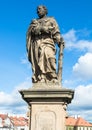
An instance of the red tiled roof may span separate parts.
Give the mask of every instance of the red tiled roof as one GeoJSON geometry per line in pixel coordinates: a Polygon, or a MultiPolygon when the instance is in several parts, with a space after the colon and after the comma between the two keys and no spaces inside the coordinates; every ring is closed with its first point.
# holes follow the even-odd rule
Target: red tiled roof
{"type": "MultiPolygon", "coordinates": [[[[83,126],[92,127],[92,124],[88,122],[82,118],[80,117],[76,118],[72,117],[68,117],[67,119],[66,117],[66,126],[83,126]]],[[[28,119],[23,117],[10,116],[12,117],[9,117],[11,121],[14,125],[15,126],[28,126],[28,119]]],[[[9,116],[6,114],[0,114],[0,116],[2,119],[2,125],[4,122],[3,121],[9,116]]]]}
{"type": "MultiPolygon", "coordinates": [[[[1,125],[2,123],[2,127],[6,126],[6,122],[5,121],[8,117],[9,119],[8,114],[0,114],[0,118],[2,119],[1,125]]],[[[11,124],[10,123],[10,125],[11,125],[11,124]]]]}
{"type": "Polygon", "coordinates": [[[66,125],[73,126],[75,126],[76,122],[76,119],[72,117],[68,117],[67,119],[66,117],[66,125]]]}
{"type": "Polygon", "coordinates": [[[77,118],[72,117],[68,117],[67,119],[66,117],[66,125],[69,126],[85,126],[89,127],[87,126],[92,127],[92,124],[88,122],[82,118],[81,117],[77,118]]]}
{"type": "Polygon", "coordinates": [[[5,121],[5,120],[7,117],[10,118],[10,119],[14,126],[28,126],[28,119],[27,119],[23,117],[18,117],[14,116],[16,117],[10,116],[10,117],[6,114],[0,114],[0,118],[2,119],[2,124],[4,127],[5,121]]]}
{"type": "Polygon", "coordinates": [[[91,124],[82,118],[80,118],[82,117],[78,118],[76,123],[75,126],[89,126],[90,127],[91,126],[92,128],[92,124],[91,124]]]}
{"type": "Polygon", "coordinates": [[[9,116],[6,114],[0,114],[0,119],[1,117],[3,121],[4,120],[9,116]]]}
{"type": "Polygon", "coordinates": [[[26,118],[22,117],[10,117],[10,118],[15,126],[28,126],[28,120],[26,118]]]}

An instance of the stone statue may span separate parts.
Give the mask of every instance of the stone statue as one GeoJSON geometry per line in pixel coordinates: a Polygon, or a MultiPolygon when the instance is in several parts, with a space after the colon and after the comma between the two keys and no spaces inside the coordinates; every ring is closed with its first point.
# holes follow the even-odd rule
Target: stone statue
{"type": "Polygon", "coordinates": [[[28,58],[32,65],[33,74],[32,78],[32,82],[35,83],[39,83],[39,82],[43,83],[47,83],[49,82],[54,83],[59,82],[61,81],[62,65],[62,57],[64,45],[64,41],[60,33],[59,27],[58,26],[54,18],[52,17],[47,17],[47,14],[48,12],[46,7],[42,5],[41,5],[37,7],[37,13],[39,17],[39,18],[32,20],[32,21],[27,32],[27,43],[26,45],[28,54],[28,58]],[[59,64],[58,69],[58,73],[56,73],[56,58],[55,53],[56,55],[56,51],[55,44],[57,43],[60,49],[59,59],[58,60],[59,64]]]}

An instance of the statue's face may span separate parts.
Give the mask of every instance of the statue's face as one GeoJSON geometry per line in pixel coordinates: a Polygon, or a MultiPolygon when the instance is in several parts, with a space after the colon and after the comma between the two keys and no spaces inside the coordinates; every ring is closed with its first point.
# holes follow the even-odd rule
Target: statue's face
{"type": "Polygon", "coordinates": [[[40,18],[44,17],[46,14],[46,12],[43,6],[39,6],[37,9],[37,13],[40,18]]]}

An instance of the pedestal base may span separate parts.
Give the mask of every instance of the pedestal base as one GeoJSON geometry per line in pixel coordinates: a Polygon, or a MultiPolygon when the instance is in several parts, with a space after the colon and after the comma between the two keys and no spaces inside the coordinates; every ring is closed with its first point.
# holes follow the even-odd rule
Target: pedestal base
{"type": "Polygon", "coordinates": [[[29,129],[32,130],[65,130],[65,123],[66,111],[67,103],[68,105],[71,101],[73,97],[74,93],[74,91],[69,89],[63,89],[59,87],[55,88],[45,88],[33,87],[33,88],[26,90],[21,90],[20,92],[22,96],[23,99],[27,102],[30,107],[30,114],[31,112],[30,118],[29,129]]]}
{"type": "Polygon", "coordinates": [[[31,117],[32,115],[31,120],[31,130],[65,130],[65,112],[63,108],[62,104],[58,104],[52,103],[54,104],[47,103],[45,104],[41,103],[39,104],[32,104],[31,113],[32,111],[31,115],[32,113],[31,117]]]}

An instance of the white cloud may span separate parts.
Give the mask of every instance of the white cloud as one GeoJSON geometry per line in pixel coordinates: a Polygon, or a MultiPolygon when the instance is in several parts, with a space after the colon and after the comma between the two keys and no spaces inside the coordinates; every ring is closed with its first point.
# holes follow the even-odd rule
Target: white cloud
{"type": "Polygon", "coordinates": [[[69,30],[66,34],[63,35],[65,40],[69,43],[76,42],[77,38],[75,34],[76,31],[73,29],[69,30]]]}
{"type": "Polygon", "coordinates": [[[24,102],[19,94],[18,90],[16,93],[13,92],[9,94],[4,92],[0,92],[0,99],[3,99],[1,100],[0,101],[0,113],[7,113],[12,114],[16,114],[20,113],[20,115],[22,111],[22,113],[25,112],[26,108],[26,106],[25,102],[24,102]],[[25,111],[24,109],[25,107],[25,111]]]}
{"type": "MultiPolygon", "coordinates": [[[[0,92],[0,99],[3,99],[1,100],[0,101],[0,113],[5,113],[19,115],[17,114],[21,115],[20,114],[24,115],[24,114],[26,115],[28,108],[27,103],[25,103],[21,97],[18,91],[18,90],[23,89],[27,89],[32,86],[30,81],[28,77],[27,81],[24,82],[15,87],[15,89],[9,94],[4,92],[0,92]]],[[[92,120],[92,116],[91,118],[90,116],[92,112],[91,96],[92,94],[92,84],[91,84],[87,86],[85,86],[81,85],[77,87],[76,87],[75,91],[75,95],[74,98],[72,102],[69,106],[69,114],[72,115],[76,115],[76,114],[81,116],[88,120],[92,120]]]]}
{"type": "Polygon", "coordinates": [[[73,67],[73,71],[74,73],[77,77],[85,80],[86,79],[87,80],[88,79],[92,79],[92,68],[91,70],[92,66],[92,53],[86,53],[85,55],[81,56],[78,60],[78,61],[73,67]]]}
{"type": "Polygon", "coordinates": [[[92,46],[92,40],[86,40],[86,39],[89,34],[88,32],[84,30],[83,33],[79,31],[71,30],[63,35],[66,43],[66,48],[69,52],[69,48],[71,50],[77,50],[82,52],[83,50],[85,53],[85,54],[80,56],[78,60],[77,58],[77,63],[74,63],[73,69],[73,73],[71,73],[71,77],[67,80],[66,79],[63,83],[65,87],[74,88],[74,86],[76,87],[75,90],[74,99],[73,99],[71,104],[68,105],[68,111],[69,115],[79,115],[85,119],[92,122],[92,102],[91,104],[92,100],[91,98],[92,92],[92,85],[90,81],[92,78],[92,46]],[[89,82],[91,84],[84,86],[86,85],[79,85],[77,84],[83,83],[87,83],[89,82]],[[75,76],[73,75],[74,73],[75,75],[75,76]],[[78,85],[77,87],[75,86],[78,85]]]}
{"type": "Polygon", "coordinates": [[[74,101],[75,105],[78,105],[78,107],[82,108],[80,107],[82,107],[86,108],[85,107],[89,109],[91,106],[92,108],[92,103],[91,105],[92,99],[91,100],[92,90],[92,84],[86,86],[82,85],[78,86],[75,90],[75,96],[74,101]]]}
{"type": "Polygon", "coordinates": [[[69,30],[66,34],[63,35],[65,41],[66,49],[71,49],[69,50],[75,49],[79,49],[77,50],[92,52],[92,40],[85,40],[85,37],[81,39],[79,39],[80,35],[81,35],[82,31],[80,33],[78,29],[78,31],[76,31],[73,29],[69,30]]]}
{"type": "MultiPolygon", "coordinates": [[[[68,110],[68,114],[67,112],[68,116],[77,116],[78,117],[79,116],[83,118],[89,122],[92,122],[92,115],[91,117],[92,113],[92,110],[82,110],[84,109],[78,110],[73,110],[75,109],[71,110],[68,110]]],[[[71,106],[70,105],[70,107],[71,107],[71,106]]],[[[77,105],[77,107],[78,107],[78,106],[77,105]]]]}
{"type": "Polygon", "coordinates": [[[15,87],[13,91],[11,93],[7,93],[2,91],[0,91],[0,100],[1,98],[0,103],[0,113],[4,113],[15,114],[26,114],[26,113],[28,109],[27,110],[28,107],[26,102],[24,101],[19,93],[19,90],[23,89],[27,89],[31,87],[32,85],[31,81],[28,77],[27,80],[24,82],[15,87]]]}
{"type": "Polygon", "coordinates": [[[76,86],[74,98],[72,102],[69,106],[69,114],[72,115],[80,115],[80,116],[85,118],[86,119],[90,121],[91,120],[92,122],[92,115],[91,117],[92,113],[92,97],[91,99],[92,91],[92,84],[90,84],[86,86],[82,85],[81,85],[77,87],[76,86]]]}

